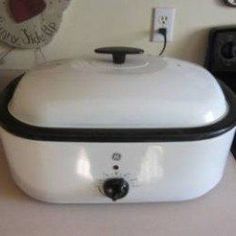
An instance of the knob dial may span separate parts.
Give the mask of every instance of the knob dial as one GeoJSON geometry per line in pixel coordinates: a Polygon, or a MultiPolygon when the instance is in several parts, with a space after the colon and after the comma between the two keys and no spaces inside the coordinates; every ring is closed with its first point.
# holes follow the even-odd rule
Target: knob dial
{"type": "Polygon", "coordinates": [[[227,59],[234,59],[232,58],[236,57],[236,46],[234,42],[229,42],[224,45],[223,46],[221,52],[223,56],[227,59]]]}
{"type": "Polygon", "coordinates": [[[128,193],[129,189],[129,185],[127,181],[125,179],[121,178],[113,178],[105,181],[103,185],[103,190],[105,195],[110,198],[114,201],[115,201],[119,199],[124,198],[128,193]]]}

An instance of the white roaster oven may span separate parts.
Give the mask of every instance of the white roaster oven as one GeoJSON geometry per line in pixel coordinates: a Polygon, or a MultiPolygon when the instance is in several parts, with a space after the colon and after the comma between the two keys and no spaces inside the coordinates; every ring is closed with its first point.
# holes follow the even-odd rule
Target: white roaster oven
{"type": "Polygon", "coordinates": [[[94,55],[82,60],[70,60],[53,62],[34,69],[10,83],[1,95],[0,106],[1,137],[12,175],[17,185],[27,194],[42,201],[57,203],[118,203],[182,201],[199,197],[211,190],[221,179],[235,132],[236,114],[236,100],[233,94],[224,84],[220,84],[211,74],[201,67],[181,60],[153,56],[137,55],[143,53],[141,49],[121,47],[96,49],[96,53],[113,55],[113,62],[110,55],[94,55]]]}

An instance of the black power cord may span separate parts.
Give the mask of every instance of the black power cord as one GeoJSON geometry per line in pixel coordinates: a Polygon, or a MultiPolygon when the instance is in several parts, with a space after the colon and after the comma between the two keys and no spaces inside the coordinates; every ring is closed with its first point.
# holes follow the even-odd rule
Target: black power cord
{"type": "Polygon", "coordinates": [[[159,55],[160,56],[164,54],[162,53],[164,53],[167,46],[167,29],[165,28],[160,28],[158,31],[159,34],[163,35],[164,39],[164,44],[162,49],[159,55]]]}

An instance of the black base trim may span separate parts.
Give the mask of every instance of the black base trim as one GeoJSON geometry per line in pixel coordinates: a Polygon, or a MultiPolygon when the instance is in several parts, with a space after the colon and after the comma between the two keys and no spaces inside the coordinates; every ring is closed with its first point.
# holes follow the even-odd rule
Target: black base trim
{"type": "Polygon", "coordinates": [[[166,142],[193,141],[209,139],[219,136],[229,131],[235,127],[236,123],[236,98],[232,91],[227,86],[221,82],[220,83],[229,104],[229,110],[228,115],[218,122],[209,126],[194,128],[154,129],[93,129],[71,128],[54,128],[38,127],[26,124],[18,120],[11,115],[8,110],[8,105],[20,80],[21,80],[22,76],[11,82],[1,95],[0,100],[0,122],[2,127],[11,134],[24,138],[33,140],[50,141],[77,142],[166,142]]]}

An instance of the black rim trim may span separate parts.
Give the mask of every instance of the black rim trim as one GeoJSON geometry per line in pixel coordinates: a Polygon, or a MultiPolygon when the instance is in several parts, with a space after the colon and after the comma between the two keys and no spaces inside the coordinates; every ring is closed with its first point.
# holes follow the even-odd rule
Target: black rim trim
{"type": "Polygon", "coordinates": [[[11,115],[8,110],[8,105],[20,80],[24,76],[20,76],[11,82],[1,95],[0,100],[0,119],[1,125],[5,130],[14,135],[24,138],[33,140],[48,141],[78,142],[165,142],[188,141],[193,141],[209,139],[221,135],[234,128],[236,124],[236,99],[233,93],[226,85],[219,81],[229,104],[229,110],[228,115],[218,122],[209,126],[193,128],[156,129],[92,129],[70,128],[52,128],[38,127],[26,124],[18,120],[11,115]]]}

